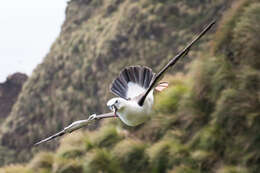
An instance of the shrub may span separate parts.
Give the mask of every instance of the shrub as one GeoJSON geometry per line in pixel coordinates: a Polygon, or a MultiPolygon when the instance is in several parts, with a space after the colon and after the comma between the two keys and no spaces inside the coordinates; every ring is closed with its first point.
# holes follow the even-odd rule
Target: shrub
{"type": "Polygon", "coordinates": [[[179,165],[186,162],[188,164],[190,163],[190,159],[188,157],[185,147],[176,140],[170,139],[164,139],[159,142],[158,142],[153,145],[147,150],[150,160],[150,166],[151,172],[166,172],[166,171],[174,166],[179,165]]]}
{"type": "Polygon", "coordinates": [[[168,88],[164,91],[158,96],[156,98],[156,102],[155,109],[160,112],[165,113],[170,113],[177,112],[178,110],[179,103],[182,98],[182,96],[188,92],[188,87],[186,86],[182,83],[177,83],[179,84],[175,84],[175,85],[168,88]]]}
{"type": "Polygon", "coordinates": [[[93,142],[97,147],[111,147],[121,140],[123,138],[122,136],[114,126],[106,126],[102,127],[96,132],[92,134],[91,135],[93,142]]]}
{"type": "Polygon", "coordinates": [[[86,156],[86,162],[84,165],[84,172],[99,173],[99,172],[116,173],[122,172],[120,169],[118,162],[114,159],[113,158],[111,154],[105,149],[94,149],[93,151],[86,156]]]}
{"type": "Polygon", "coordinates": [[[136,173],[141,172],[142,172],[147,169],[148,165],[148,157],[145,151],[146,147],[146,145],[140,141],[138,141],[131,139],[127,139],[129,140],[124,140],[117,144],[114,148],[112,152],[113,156],[117,161],[124,172],[136,173]]]}
{"type": "Polygon", "coordinates": [[[83,166],[82,161],[75,159],[76,160],[68,159],[60,158],[56,157],[55,160],[52,171],[54,173],[71,173],[75,172],[78,173],[82,173],[83,171],[83,166]]]}
{"type": "Polygon", "coordinates": [[[196,150],[192,152],[191,153],[191,157],[196,163],[196,165],[198,165],[199,170],[204,172],[210,172],[210,171],[214,165],[218,160],[219,159],[215,153],[211,151],[201,150],[196,150]]]}
{"type": "Polygon", "coordinates": [[[85,132],[80,131],[77,131],[73,132],[73,134],[68,134],[61,138],[60,143],[60,145],[65,145],[78,146],[82,146],[84,144],[84,140],[87,135],[87,133],[85,132]]]}
{"type": "Polygon", "coordinates": [[[23,173],[33,173],[33,171],[21,165],[8,165],[10,166],[6,166],[2,168],[0,168],[0,172],[3,173],[18,173],[16,172],[23,173]]]}
{"type": "Polygon", "coordinates": [[[33,171],[38,171],[40,169],[46,169],[46,171],[50,171],[52,169],[53,161],[54,158],[53,153],[47,152],[40,152],[39,154],[38,152],[30,162],[28,166],[29,168],[35,170],[33,171]]]}
{"type": "Polygon", "coordinates": [[[179,166],[175,168],[168,172],[169,173],[199,173],[201,172],[197,169],[184,165],[180,166],[179,166]]]}
{"type": "Polygon", "coordinates": [[[223,166],[216,171],[216,173],[248,173],[249,171],[245,168],[239,166],[229,165],[225,165],[223,166]]]}
{"type": "Polygon", "coordinates": [[[196,149],[198,149],[208,151],[217,151],[222,148],[223,148],[224,141],[223,140],[223,135],[221,130],[218,126],[214,124],[215,125],[210,125],[206,126],[196,133],[195,136],[194,135],[189,143],[189,147],[196,149]]]}
{"type": "Polygon", "coordinates": [[[63,146],[62,144],[57,151],[58,156],[64,158],[69,159],[78,158],[84,155],[85,153],[86,152],[84,147],[66,145],[63,146]]]}
{"type": "Polygon", "coordinates": [[[249,65],[259,69],[260,67],[260,60],[259,56],[260,52],[260,38],[259,34],[260,30],[260,23],[259,25],[260,17],[260,3],[253,3],[249,5],[249,6],[245,8],[244,12],[241,16],[234,29],[233,36],[232,44],[234,45],[234,56],[237,61],[237,62],[245,64],[249,64],[249,65]]]}
{"type": "Polygon", "coordinates": [[[240,17],[243,12],[244,8],[254,1],[244,0],[239,0],[232,4],[232,8],[225,13],[220,23],[212,43],[212,51],[214,55],[221,55],[223,54],[228,55],[232,54],[232,45],[230,44],[233,38],[233,30],[236,26],[236,22],[238,21],[240,17]]]}

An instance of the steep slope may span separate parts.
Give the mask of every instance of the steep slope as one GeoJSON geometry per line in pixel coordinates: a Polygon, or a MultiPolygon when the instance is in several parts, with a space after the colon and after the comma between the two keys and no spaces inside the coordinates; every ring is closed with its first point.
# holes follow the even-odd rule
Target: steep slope
{"type": "MultiPolygon", "coordinates": [[[[221,0],[214,1],[210,0],[196,1],[183,0],[167,1],[147,0],[141,1],[123,0],[71,0],[68,4],[66,11],[66,20],[63,25],[61,34],[52,47],[50,52],[44,60],[44,62],[37,67],[32,75],[26,83],[21,94],[10,115],[2,127],[3,132],[0,137],[2,146],[6,147],[16,152],[16,159],[22,161],[30,158],[30,154],[32,144],[41,138],[53,133],[60,129],[74,120],[84,118],[92,113],[100,113],[107,110],[104,103],[111,95],[109,92],[109,84],[122,68],[128,65],[137,64],[150,66],[157,70],[171,58],[181,48],[207,23],[213,18],[220,15],[228,5],[227,1],[221,0]]],[[[182,69],[188,58],[179,63],[175,71],[182,69]]],[[[55,145],[48,145],[49,149],[55,147],[55,145]]],[[[193,50],[198,50],[201,48],[197,46],[193,50]]],[[[203,46],[202,42],[198,45],[203,46]]]]}
{"type": "MultiPolygon", "coordinates": [[[[2,133],[3,127],[3,123],[10,114],[11,110],[17,99],[22,89],[23,84],[24,84],[27,79],[28,78],[26,74],[20,73],[15,73],[15,74],[8,76],[5,82],[1,83],[0,84],[0,128],[0,134],[2,133]]],[[[15,156],[14,157],[15,152],[11,150],[9,150],[5,147],[0,146],[0,163],[8,162],[12,162],[14,160],[15,156]]]]}
{"type": "Polygon", "coordinates": [[[100,172],[117,173],[127,172],[132,173],[144,172],[163,173],[258,173],[260,169],[259,161],[260,157],[260,134],[260,70],[259,66],[260,48],[259,34],[260,30],[260,0],[241,0],[234,3],[232,9],[225,14],[211,45],[212,52],[202,51],[199,58],[192,62],[191,69],[187,75],[180,74],[166,77],[170,82],[170,87],[165,93],[157,95],[154,115],[150,121],[136,128],[129,128],[114,119],[103,121],[101,128],[94,132],[80,132],[68,135],[61,140],[61,144],[55,153],[42,152],[38,154],[26,165],[15,165],[3,167],[0,171],[13,173],[19,169],[21,172],[86,173],[96,173],[100,172]]]}
{"type": "Polygon", "coordinates": [[[0,126],[4,120],[9,114],[11,111],[11,109],[14,104],[15,103],[20,92],[24,83],[27,79],[28,78],[27,75],[20,73],[15,73],[15,74],[8,76],[7,80],[5,82],[1,83],[0,84],[0,126]]]}

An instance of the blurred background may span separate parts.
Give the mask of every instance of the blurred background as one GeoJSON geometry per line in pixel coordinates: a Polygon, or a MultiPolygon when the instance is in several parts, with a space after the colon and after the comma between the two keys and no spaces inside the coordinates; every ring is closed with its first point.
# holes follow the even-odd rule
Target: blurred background
{"type": "Polygon", "coordinates": [[[34,2],[28,0],[23,2],[3,1],[0,8],[0,54],[1,60],[0,77],[0,173],[31,173],[35,172],[46,173],[96,173],[100,172],[119,173],[124,172],[137,173],[141,172],[170,173],[258,173],[260,169],[260,64],[260,0],[139,0],[79,0],[34,2]],[[75,120],[86,118],[91,114],[108,112],[105,102],[113,96],[109,90],[110,83],[126,65],[145,65],[157,72],[198,34],[212,19],[217,19],[217,25],[194,46],[187,56],[179,61],[175,67],[171,69],[164,79],[170,83],[169,88],[164,93],[156,94],[154,111],[149,121],[137,127],[127,127],[118,119],[109,119],[94,123],[82,130],[37,147],[31,146],[36,142],[60,130],[75,120]]]}

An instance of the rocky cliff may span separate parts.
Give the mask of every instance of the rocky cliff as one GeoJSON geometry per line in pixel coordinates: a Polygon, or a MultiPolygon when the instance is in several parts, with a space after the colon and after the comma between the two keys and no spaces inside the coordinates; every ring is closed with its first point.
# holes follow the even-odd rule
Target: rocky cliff
{"type": "MultiPolygon", "coordinates": [[[[4,121],[9,118],[10,114],[11,111],[22,89],[23,84],[24,84],[27,79],[28,78],[26,74],[20,73],[15,73],[15,74],[8,76],[5,82],[1,83],[0,84],[0,130],[0,134],[1,136],[3,129],[4,131],[3,125],[4,121]]],[[[0,157],[1,155],[0,161],[0,165],[11,162],[15,160],[14,152],[13,151],[6,148],[7,147],[0,146],[0,157]]]]}
{"type": "Polygon", "coordinates": [[[19,94],[25,81],[28,79],[27,75],[20,73],[15,73],[15,74],[8,76],[7,80],[5,82],[1,83],[0,84],[0,125],[2,124],[4,120],[9,114],[10,113],[13,106],[16,101],[19,94]]]}

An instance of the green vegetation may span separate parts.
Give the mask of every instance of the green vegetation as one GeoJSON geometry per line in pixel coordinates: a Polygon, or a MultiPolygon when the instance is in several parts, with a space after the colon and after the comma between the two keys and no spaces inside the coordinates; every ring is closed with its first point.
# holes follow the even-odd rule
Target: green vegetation
{"type": "MultiPolygon", "coordinates": [[[[27,165],[12,165],[0,168],[0,172],[11,173],[18,171],[22,173],[38,172],[53,173],[59,172],[66,173],[89,173],[102,172],[121,173],[126,172],[135,173],[140,172],[167,173],[259,173],[260,143],[260,69],[258,64],[260,55],[259,48],[259,34],[260,2],[256,0],[242,0],[234,3],[233,8],[225,13],[211,45],[211,54],[206,50],[198,50],[196,59],[190,65],[189,71],[185,74],[179,74],[165,77],[170,83],[170,87],[165,93],[157,94],[154,114],[149,121],[142,125],[134,128],[124,126],[119,120],[113,119],[103,121],[97,130],[74,133],[62,138],[60,146],[53,153],[43,152],[36,155],[27,165]]],[[[159,8],[163,8],[163,3],[168,3],[172,1],[154,1],[151,2],[159,8]]],[[[150,4],[144,0],[142,8],[148,8],[150,4]]],[[[97,1],[95,5],[99,6],[101,1],[97,1]]],[[[114,64],[109,64],[115,68],[119,68],[114,64]]],[[[127,2],[120,1],[122,5],[127,2]]],[[[188,5],[194,8],[192,3],[188,5]]],[[[80,45],[77,51],[81,50],[80,45]]],[[[176,0],[177,4],[181,2],[176,0]]]]}
{"type": "Polygon", "coordinates": [[[119,134],[117,129],[115,128],[117,127],[109,126],[104,126],[97,132],[95,134],[94,138],[92,140],[95,146],[102,148],[104,147],[108,148],[113,147],[114,144],[118,142],[122,139],[122,136],[119,134]]]}
{"type": "Polygon", "coordinates": [[[122,169],[123,172],[128,172],[135,173],[142,172],[146,170],[148,166],[148,159],[149,159],[146,152],[146,147],[147,147],[143,142],[131,139],[127,139],[129,140],[124,140],[117,144],[114,148],[111,154],[112,154],[113,157],[119,164],[122,169]]]}
{"type": "Polygon", "coordinates": [[[170,87],[159,95],[159,96],[156,97],[155,101],[159,103],[160,103],[155,106],[156,111],[157,111],[161,113],[173,113],[178,111],[178,106],[179,108],[181,98],[185,96],[189,91],[189,89],[187,85],[183,83],[183,76],[180,76],[179,79],[172,80],[171,82],[172,86],[170,87]]]}
{"type": "MultiPolygon", "coordinates": [[[[106,101],[112,96],[109,91],[109,86],[111,82],[125,66],[134,65],[146,65],[157,71],[182,48],[213,18],[220,16],[230,3],[223,0],[211,1],[167,0],[163,1],[153,0],[134,1],[130,0],[70,0],[66,12],[66,19],[62,27],[61,33],[53,45],[49,53],[41,64],[40,63],[23,87],[22,91],[10,114],[3,124],[0,129],[0,144],[11,152],[15,151],[15,159],[9,154],[0,155],[0,159],[5,160],[0,165],[9,162],[8,160],[24,161],[30,159],[32,155],[42,149],[54,149],[57,145],[57,141],[32,150],[31,145],[45,136],[55,133],[75,120],[86,118],[91,114],[107,112],[106,101]]],[[[166,104],[157,108],[165,112],[177,110],[178,98],[187,91],[187,86],[181,85],[168,91],[173,96],[170,100],[176,103],[173,109],[167,99],[160,99],[166,104]],[[180,89],[182,93],[178,95],[180,89]]],[[[190,52],[192,59],[200,50],[208,48],[204,43],[208,41],[211,34],[207,34],[190,52]]],[[[192,60],[188,56],[177,64],[171,73],[184,69],[184,64],[192,60]]],[[[98,124],[94,124],[90,128],[95,128],[98,124]]]]}

